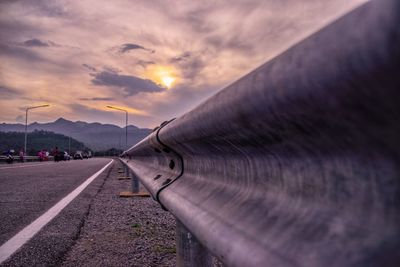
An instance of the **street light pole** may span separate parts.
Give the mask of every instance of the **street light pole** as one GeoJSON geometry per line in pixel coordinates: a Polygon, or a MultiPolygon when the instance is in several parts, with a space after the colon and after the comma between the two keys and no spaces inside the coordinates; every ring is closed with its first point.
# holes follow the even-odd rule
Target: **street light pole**
{"type": "Polygon", "coordinates": [[[126,144],[125,149],[128,149],[128,127],[127,129],[128,125],[128,111],[125,109],[123,109],[111,106],[107,106],[107,108],[118,110],[120,111],[124,111],[126,114],[126,121],[125,134],[126,144]]]}
{"type": "Polygon", "coordinates": [[[35,106],[31,107],[27,107],[26,109],[26,113],[25,128],[25,133],[24,150],[24,154],[27,155],[27,135],[28,119],[28,112],[30,109],[34,109],[43,107],[47,107],[51,106],[47,104],[45,105],[35,106]]]}
{"type": "Polygon", "coordinates": [[[24,155],[27,155],[27,149],[26,151],[27,147],[27,126],[28,116],[28,112],[29,108],[27,108],[26,111],[25,129],[24,145],[24,152],[23,150],[24,155]]]}

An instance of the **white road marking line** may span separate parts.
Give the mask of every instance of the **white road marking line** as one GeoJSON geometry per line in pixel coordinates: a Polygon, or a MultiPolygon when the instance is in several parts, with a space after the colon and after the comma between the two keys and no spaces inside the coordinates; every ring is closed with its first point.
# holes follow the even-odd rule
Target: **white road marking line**
{"type": "Polygon", "coordinates": [[[43,163],[33,164],[27,165],[23,164],[25,165],[20,164],[22,165],[12,166],[4,167],[0,167],[0,170],[5,169],[19,168],[28,167],[35,166],[48,165],[52,163],[53,162],[49,162],[47,163],[43,163]]]}
{"type": "Polygon", "coordinates": [[[13,254],[36,234],[48,223],[55,217],[73,200],[96,178],[114,161],[112,160],[107,164],[100,170],[94,174],[74,190],[56,204],[46,212],[26,227],[13,237],[3,244],[0,248],[0,264],[10,257],[13,254]]]}

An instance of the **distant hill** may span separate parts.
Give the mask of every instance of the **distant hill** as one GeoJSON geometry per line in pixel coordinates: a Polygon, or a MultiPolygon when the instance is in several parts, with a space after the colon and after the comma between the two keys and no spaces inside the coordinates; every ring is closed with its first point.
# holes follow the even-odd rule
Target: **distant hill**
{"type": "MultiPolygon", "coordinates": [[[[28,125],[28,132],[31,132],[35,130],[39,130],[48,131],[61,134],[72,137],[81,142],[94,151],[107,150],[113,148],[124,148],[125,144],[125,129],[115,125],[96,123],[89,123],[80,121],[74,122],[61,118],[53,122],[40,124],[36,122],[28,125]]],[[[128,125],[128,145],[129,147],[135,144],[151,133],[151,129],[142,128],[142,129],[132,125],[128,125]]],[[[0,126],[0,132],[24,132],[26,127],[22,124],[10,124],[2,123],[0,126]]]]}
{"type": "MultiPolygon", "coordinates": [[[[69,137],[61,134],[57,134],[52,132],[40,131],[35,131],[28,134],[27,150],[29,155],[37,155],[38,152],[43,149],[50,152],[57,146],[60,151],[68,151],[70,142],[71,155],[78,150],[84,151],[88,150],[86,146],[82,143],[72,138],[69,141],[69,137]]],[[[8,151],[10,149],[14,149],[17,156],[19,151],[24,148],[24,140],[25,134],[21,132],[0,132],[0,152],[8,151]]]]}

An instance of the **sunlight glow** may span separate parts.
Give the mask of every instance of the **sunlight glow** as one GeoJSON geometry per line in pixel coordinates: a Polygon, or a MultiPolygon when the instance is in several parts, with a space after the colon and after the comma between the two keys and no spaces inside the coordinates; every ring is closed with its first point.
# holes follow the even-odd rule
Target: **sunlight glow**
{"type": "MultiPolygon", "coordinates": [[[[137,109],[132,107],[122,107],[117,104],[115,105],[110,105],[112,106],[123,109],[128,111],[129,114],[133,114],[143,116],[148,116],[149,114],[144,110],[137,109]]],[[[96,105],[92,106],[93,109],[101,110],[105,111],[109,111],[109,109],[108,107],[101,104],[96,105]]]]}
{"type": "Polygon", "coordinates": [[[177,71],[171,66],[164,66],[156,65],[154,66],[150,66],[147,70],[145,76],[155,82],[170,89],[177,81],[178,79],[177,71]]]}

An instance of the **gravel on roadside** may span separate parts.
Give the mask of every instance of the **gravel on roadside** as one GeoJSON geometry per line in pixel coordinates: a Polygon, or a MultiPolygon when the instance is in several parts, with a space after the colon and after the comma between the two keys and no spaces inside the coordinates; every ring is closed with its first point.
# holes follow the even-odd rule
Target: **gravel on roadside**
{"type": "MultiPolygon", "coordinates": [[[[121,174],[117,171],[123,166],[120,162],[114,161],[110,174],[93,200],[75,243],[64,257],[61,266],[175,266],[176,262],[175,229],[176,224],[174,218],[169,212],[162,210],[159,204],[150,197],[119,198],[119,192],[131,190],[131,180],[117,180],[121,174]]],[[[141,186],[140,191],[145,190],[141,186]]]]}

